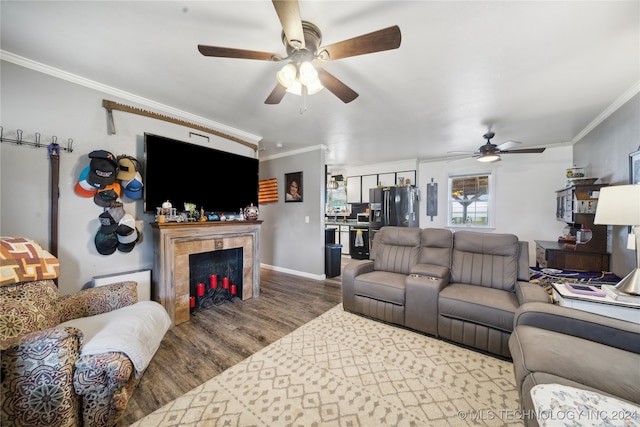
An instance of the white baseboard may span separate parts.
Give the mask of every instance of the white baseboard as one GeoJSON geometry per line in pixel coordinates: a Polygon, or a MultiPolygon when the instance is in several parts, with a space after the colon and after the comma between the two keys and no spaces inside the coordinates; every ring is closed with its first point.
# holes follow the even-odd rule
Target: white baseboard
{"type": "Polygon", "coordinates": [[[298,276],[307,278],[315,280],[326,280],[326,275],[324,274],[318,275],[300,271],[269,265],[261,263],[260,267],[266,269],[298,276]]]}

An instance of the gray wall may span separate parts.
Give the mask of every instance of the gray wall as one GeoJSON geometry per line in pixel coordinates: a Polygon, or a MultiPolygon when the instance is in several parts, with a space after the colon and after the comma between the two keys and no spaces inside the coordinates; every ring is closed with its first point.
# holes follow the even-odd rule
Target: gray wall
{"type": "Polygon", "coordinates": [[[268,268],[319,279],[324,278],[324,190],[325,186],[324,175],[325,151],[322,146],[314,149],[283,157],[260,160],[260,179],[277,178],[279,196],[277,202],[260,205],[260,217],[264,222],[261,228],[261,263],[268,268]],[[285,174],[303,171],[303,202],[285,202],[285,174]],[[308,223],[304,221],[308,218],[308,223]]]}
{"type": "MultiPolygon", "coordinates": [[[[586,166],[590,177],[599,177],[602,182],[614,185],[628,184],[629,180],[629,153],[640,149],[640,93],[636,95],[574,145],[573,154],[575,166],[586,166]]],[[[621,226],[610,226],[610,239],[607,250],[612,254],[610,269],[619,276],[623,276],[629,273],[635,266],[634,252],[626,249],[627,235],[627,227],[621,226]]]]}
{"type": "MultiPolygon", "coordinates": [[[[23,140],[34,141],[36,131],[42,134],[41,142],[48,146],[54,134],[62,146],[69,137],[74,140],[72,153],[62,152],[60,156],[59,239],[59,258],[61,263],[60,292],[64,295],[79,290],[95,276],[141,269],[150,269],[153,265],[152,233],[149,224],[154,220],[153,216],[142,212],[142,202],[123,198],[125,211],[133,215],[142,234],[142,241],[128,254],[117,252],[108,256],[100,255],[95,248],[93,239],[99,226],[98,215],[104,210],[90,199],[77,196],[73,189],[81,170],[89,164],[88,154],[93,150],[104,149],[116,154],[131,154],[143,159],[143,136],[145,131],[180,140],[201,144],[247,156],[254,156],[253,150],[237,143],[211,135],[211,143],[203,143],[201,138],[189,139],[189,128],[131,114],[115,111],[114,116],[117,134],[108,134],[106,110],[101,105],[103,99],[109,99],[146,109],[150,108],[90,88],[10,63],[1,61],[1,123],[5,137],[15,138],[17,129],[23,129],[23,140]]],[[[25,236],[34,239],[49,250],[49,205],[50,167],[46,149],[2,143],[0,147],[0,234],[4,236],[25,236]]],[[[211,185],[225,185],[225,180],[214,180],[211,185]]]]}

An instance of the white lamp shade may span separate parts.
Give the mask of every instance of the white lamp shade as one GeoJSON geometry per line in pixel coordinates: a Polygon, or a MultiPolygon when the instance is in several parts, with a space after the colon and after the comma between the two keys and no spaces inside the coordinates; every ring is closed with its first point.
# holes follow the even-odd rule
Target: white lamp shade
{"type": "Polygon", "coordinates": [[[604,187],[600,189],[594,224],[615,225],[640,225],[640,184],[634,184],[630,185],[624,185],[604,187]]]}

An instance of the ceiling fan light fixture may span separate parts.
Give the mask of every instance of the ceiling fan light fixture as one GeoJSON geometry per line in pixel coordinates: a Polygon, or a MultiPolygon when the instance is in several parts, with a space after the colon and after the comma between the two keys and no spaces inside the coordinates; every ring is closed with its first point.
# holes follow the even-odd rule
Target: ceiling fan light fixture
{"type": "Polygon", "coordinates": [[[299,66],[299,79],[302,84],[309,86],[316,81],[318,81],[318,74],[316,70],[310,62],[304,60],[299,66]]]}
{"type": "Polygon", "coordinates": [[[288,89],[297,81],[296,76],[297,78],[297,70],[296,66],[292,63],[287,63],[282,69],[276,73],[276,78],[280,84],[288,89]]]}
{"type": "Polygon", "coordinates": [[[500,160],[500,156],[498,154],[494,153],[486,153],[477,158],[477,160],[481,162],[488,163],[498,161],[500,160]]]}
{"type": "Polygon", "coordinates": [[[303,91],[303,86],[306,86],[308,95],[312,95],[318,92],[324,88],[321,83],[318,77],[318,72],[309,61],[302,61],[298,67],[293,63],[288,64],[277,73],[277,79],[280,84],[287,88],[287,92],[296,95],[301,96],[303,91]]]}

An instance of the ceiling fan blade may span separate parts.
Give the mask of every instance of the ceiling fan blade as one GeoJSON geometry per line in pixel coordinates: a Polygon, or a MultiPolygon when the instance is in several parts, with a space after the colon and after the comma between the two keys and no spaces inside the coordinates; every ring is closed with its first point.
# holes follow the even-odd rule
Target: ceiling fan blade
{"type": "Polygon", "coordinates": [[[523,143],[520,142],[511,140],[508,140],[501,144],[496,147],[500,150],[507,150],[513,147],[515,147],[523,143]]]}
{"type": "Polygon", "coordinates": [[[345,103],[349,103],[355,99],[360,95],[354,91],[323,68],[318,68],[318,77],[323,86],[335,95],[345,103]]]}
{"type": "Polygon", "coordinates": [[[282,60],[282,56],[275,53],[238,49],[221,47],[202,45],[198,45],[198,49],[202,55],[207,56],[244,59],[250,59],[270,61],[277,61],[282,60]]]}
{"type": "Polygon", "coordinates": [[[383,29],[330,45],[321,48],[321,54],[324,50],[328,55],[328,60],[333,60],[382,51],[399,48],[401,41],[401,32],[397,25],[383,29]]]}
{"type": "Polygon", "coordinates": [[[288,44],[297,50],[305,47],[305,40],[299,8],[298,0],[272,0],[273,4],[282,26],[288,44]]]}
{"type": "Polygon", "coordinates": [[[269,105],[279,104],[280,102],[283,98],[286,93],[286,89],[285,87],[278,83],[266,100],[265,99],[265,104],[271,104],[269,105]]]}
{"type": "Polygon", "coordinates": [[[516,154],[521,153],[519,154],[528,153],[541,153],[545,151],[545,148],[533,148],[531,149],[526,149],[508,150],[504,151],[500,150],[498,154],[516,154]]]}

